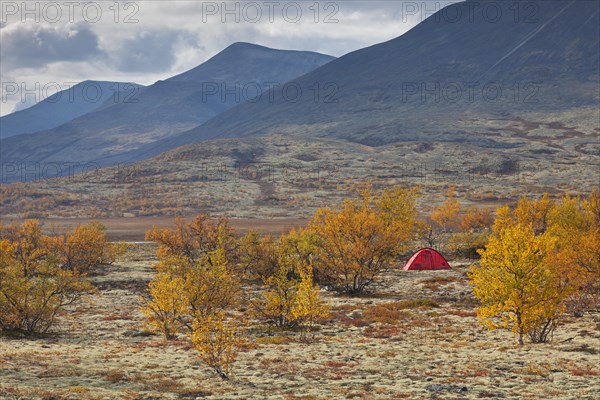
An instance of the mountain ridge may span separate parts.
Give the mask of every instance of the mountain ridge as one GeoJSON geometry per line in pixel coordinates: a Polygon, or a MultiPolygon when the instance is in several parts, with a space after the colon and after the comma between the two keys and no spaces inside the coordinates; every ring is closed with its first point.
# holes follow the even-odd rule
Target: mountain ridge
{"type": "Polygon", "coordinates": [[[52,129],[93,111],[101,107],[106,103],[118,102],[121,97],[125,97],[144,87],[133,82],[125,82],[90,80],[85,80],[69,88],[59,91],[29,107],[0,117],[0,139],[23,134],[34,133],[38,131],[52,129]],[[121,95],[115,96],[120,91],[121,95]]]}
{"type": "Polygon", "coordinates": [[[241,104],[220,114],[197,127],[128,154],[127,161],[140,160],[180,146],[212,139],[284,133],[336,138],[375,146],[398,141],[420,140],[489,143],[489,134],[480,119],[515,117],[522,113],[540,112],[551,113],[598,104],[600,44],[598,32],[600,3],[582,0],[527,2],[536,5],[535,18],[524,15],[518,21],[510,12],[510,3],[482,2],[453,4],[439,11],[400,37],[347,54],[311,72],[296,81],[303,89],[332,82],[337,85],[337,102],[315,102],[305,98],[296,103],[286,102],[278,92],[272,93],[275,100],[241,104]],[[494,3],[503,7],[505,18],[494,24],[482,17],[485,6],[494,3]],[[453,10],[470,4],[478,18],[465,17],[457,22],[448,22],[443,15],[454,15],[453,10]],[[457,101],[451,101],[452,92],[458,85],[462,97],[457,101]],[[503,93],[499,99],[493,99],[494,90],[503,93]],[[477,98],[470,102],[471,93],[477,98]]]}
{"type": "Polygon", "coordinates": [[[213,116],[243,101],[246,94],[243,90],[250,87],[250,96],[264,90],[260,85],[269,82],[287,82],[335,58],[317,53],[271,49],[261,46],[251,46],[242,44],[229,47],[202,64],[182,74],[155,83],[140,90],[137,96],[119,104],[107,104],[68,123],[52,129],[5,139],[0,150],[3,159],[8,161],[51,162],[95,162],[106,156],[114,156],[176,133],[195,127],[213,116]],[[235,95],[228,95],[228,90],[235,90],[235,95]]]}

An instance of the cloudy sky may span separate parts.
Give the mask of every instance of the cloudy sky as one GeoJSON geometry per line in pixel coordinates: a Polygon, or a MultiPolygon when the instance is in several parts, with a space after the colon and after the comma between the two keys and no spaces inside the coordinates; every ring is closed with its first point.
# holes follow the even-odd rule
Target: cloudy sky
{"type": "Polygon", "coordinates": [[[58,87],[66,89],[73,84],[87,79],[130,82],[150,84],[190,69],[202,63],[232,43],[242,41],[280,49],[309,50],[337,56],[399,36],[433,13],[456,0],[426,1],[380,1],[358,0],[324,1],[204,1],[196,0],[178,1],[154,0],[132,1],[32,1],[28,2],[3,0],[0,4],[0,78],[2,85],[0,116],[24,108],[54,93],[58,87]],[[26,89],[27,93],[14,93],[14,87],[26,89]]]}

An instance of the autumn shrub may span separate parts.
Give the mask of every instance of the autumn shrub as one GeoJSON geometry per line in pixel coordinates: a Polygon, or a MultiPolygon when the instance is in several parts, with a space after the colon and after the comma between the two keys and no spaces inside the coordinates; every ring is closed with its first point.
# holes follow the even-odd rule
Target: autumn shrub
{"type": "Polygon", "coordinates": [[[83,273],[91,272],[97,265],[109,265],[114,263],[118,257],[123,255],[128,247],[123,243],[110,243],[107,238],[105,227],[97,222],[92,222],[88,224],[77,226],[72,233],[66,233],[64,245],[65,263],[64,267],[68,269],[75,269],[83,273]]]}
{"type": "Polygon", "coordinates": [[[329,307],[321,300],[319,288],[313,285],[312,266],[296,259],[290,260],[280,260],[278,271],[264,281],[266,290],[258,300],[254,302],[254,307],[256,316],[279,327],[291,328],[299,326],[309,329],[327,317],[329,312],[329,307]]]}
{"type": "Polygon", "coordinates": [[[484,247],[491,233],[491,228],[493,224],[493,215],[492,210],[488,208],[470,207],[465,212],[460,218],[460,222],[458,227],[458,231],[448,235],[446,246],[448,252],[456,256],[473,259],[479,258],[478,250],[484,247]]]}
{"type": "MultiPolygon", "coordinates": [[[[238,256],[237,261],[240,265],[240,269],[252,278],[263,280],[275,274],[279,268],[279,262],[284,258],[294,257],[306,263],[313,263],[315,258],[316,248],[319,239],[316,234],[308,229],[293,229],[287,234],[285,234],[276,239],[269,235],[262,236],[257,232],[252,231],[240,238],[238,245],[238,256]]],[[[318,280],[317,276],[314,280],[318,280]]]]}
{"type": "Polygon", "coordinates": [[[402,251],[406,251],[415,233],[417,225],[416,220],[417,212],[415,202],[417,189],[403,189],[398,187],[387,189],[377,195],[371,187],[358,191],[358,198],[345,200],[340,209],[319,209],[309,223],[309,230],[316,235],[314,269],[319,282],[330,286],[342,292],[350,294],[360,294],[385,270],[395,264],[395,259],[402,251]]]}
{"type": "Polygon", "coordinates": [[[167,339],[173,339],[178,332],[187,334],[198,351],[202,360],[225,380],[237,353],[237,330],[233,328],[225,321],[224,311],[237,305],[240,293],[239,280],[231,262],[236,250],[232,231],[226,219],[213,220],[207,215],[199,215],[191,224],[177,218],[173,229],[153,229],[145,236],[159,244],[157,253],[159,260],[155,277],[149,284],[148,293],[143,299],[142,310],[147,318],[146,322],[151,329],[161,332],[167,339]]]}
{"type": "Polygon", "coordinates": [[[236,241],[226,219],[213,220],[207,215],[199,215],[191,224],[177,218],[174,229],[152,229],[145,237],[158,243],[158,256],[157,273],[149,284],[148,293],[143,299],[142,310],[147,317],[146,321],[150,328],[161,333],[168,339],[174,338],[177,333],[184,333],[188,335],[193,345],[198,351],[201,359],[223,379],[227,379],[232,365],[235,361],[241,343],[240,334],[240,327],[226,320],[225,312],[239,305],[240,290],[239,271],[231,260],[236,258],[236,241]]]}
{"type": "Polygon", "coordinates": [[[473,267],[471,271],[471,281],[475,286],[474,293],[482,303],[478,313],[483,323],[493,329],[510,327],[518,338],[519,343],[523,343],[523,336],[528,335],[532,342],[539,343],[550,340],[562,314],[568,310],[579,316],[586,309],[592,306],[600,289],[597,278],[600,271],[600,195],[595,188],[587,198],[574,198],[567,195],[557,202],[551,200],[547,194],[539,199],[521,198],[514,209],[507,206],[499,208],[493,226],[493,233],[485,249],[481,251],[482,259],[480,267],[473,267]]]}
{"type": "Polygon", "coordinates": [[[564,303],[566,308],[576,316],[581,316],[585,310],[593,308],[597,305],[600,292],[600,232],[600,192],[594,190],[587,199],[582,199],[566,196],[562,199],[548,212],[547,221],[547,232],[555,238],[557,244],[550,260],[561,279],[567,292],[564,303]]]}
{"type": "MultiPolygon", "coordinates": [[[[111,243],[106,236],[106,228],[98,222],[93,221],[87,224],[77,226],[71,231],[64,232],[58,227],[52,227],[50,237],[56,238],[52,240],[46,239],[47,252],[57,255],[57,261],[62,269],[73,270],[85,274],[92,272],[99,266],[112,264],[127,251],[126,243],[111,243]]],[[[0,238],[15,241],[23,240],[24,233],[18,226],[12,226],[0,227],[0,238]]]]}
{"type": "Polygon", "coordinates": [[[447,192],[445,201],[431,210],[429,217],[431,224],[424,229],[420,236],[424,238],[428,247],[439,248],[445,252],[459,257],[478,258],[477,250],[485,246],[494,218],[492,209],[472,206],[462,211],[462,207],[456,196],[454,187],[452,185],[447,192]]]}
{"type": "Polygon", "coordinates": [[[524,196],[518,201],[517,205],[513,211],[513,220],[524,225],[531,225],[532,228],[537,235],[541,234],[547,231],[550,212],[555,205],[554,201],[550,198],[549,194],[545,193],[540,199],[531,199],[525,196],[524,196]]]}
{"type": "Polygon", "coordinates": [[[313,264],[315,257],[315,250],[316,235],[308,229],[292,230],[287,234],[283,235],[276,240],[269,236],[261,236],[257,233],[251,232],[242,237],[239,242],[239,261],[242,265],[241,269],[247,272],[251,278],[261,278],[266,290],[252,303],[254,315],[260,319],[280,327],[289,328],[301,327],[303,335],[311,331],[313,327],[328,315],[328,307],[324,305],[320,298],[319,288],[314,285],[313,264]]]}
{"type": "Polygon", "coordinates": [[[175,219],[173,228],[160,229],[155,227],[146,233],[146,240],[154,241],[159,244],[157,255],[159,259],[158,270],[168,270],[176,274],[178,269],[184,269],[199,262],[212,263],[211,257],[216,254],[216,250],[220,250],[229,262],[235,258],[236,242],[231,228],[227,219],[223,218],[213,219],[207,214],[200,214],[191,223],[179,218],[175,219]]]}
{"type": "Polygon", "coordinates": [[[142,310],[146,317],[148,326],[152,329],[161,333],[168,339],[174,339],[177,333],[183,330],[183,320],[189,311],[189,302],[184,291],[184,280],[179,277],[174,277],[166,273],[158,273],[149,284],[149,299],[145,299],[145,305],[142,310]]]}
{"type": "MultiPolygon", "coordinates": [[[[289,233],[281,236],[279,239],[278,244],[279,253],[285,258],[297,260],[298,263],[306,265],[314,265],[317,259],[318,247],[321,239],[315,232],[309,229],[291,229],[289,233]]],[[[319,278],[314,267],[312,269],[313,278],[315,282],[319,282],[319,278]]]]}
{"type": "Polygon", "coordinates": [[[86,294],[92,292],[93,288],[82,271],[89,270],[106,259],[93,257],[93,262],[89,259],[73,258],[70,251],[75,243],[90,254],[107,254],[112,246],[104,240],[88,241],[84,233],[100,231],[100,227],[94,224],[83,227],[67,234],[68,240],[61,236],[48,236],[43,234],[39,221],[27,220],[20,226],[0,227],[0,328],[4,331],[18,331],[30,334],[47,332],[54,323],[57,315],[63,307],[76,301],[86,294]]]}
{"type": "Polygon", "coordinates": [[[525,335],[532,334],[534,338],[545,339],[554,327],[553,322],[561,315],[561,292],[557,276],[547,267],[546,258],[553,249],[554,242],[548,235],[536,236],[532,225],[517,224],[504,227],[490,238],[485,250],[481,251],[481,265],[472,267],[470,274],[474,294],[482,303],[478,310],[478,316],[484,325],[491,329],[510,328],[518,339],[519,344],[523,344],[525,335]]]}
{"type": "Polygon", "coordinates": [[[238,260],[240,265],[240,269],[247,275],[254,279],[264,279],[275,273],[277,266],[277,254],[276,250],[277,242],[271,235],[261,235],[255,231],[251,231],[240,238],[238,245],[238,260]]]}
{"type": "Polygon", "coordinates": [[[168,338],[173,338],[176,332],[188,333],[192,330],[194,322],[199,319],[203,320],[218,312],[234,307],[239,303],[240,285],[236,270],[228,257],[235,257],[235,242],[227,221],[223,219],[214,221],[205,215],[200,215],[191,224],[179,219],[175,221],[175,229],[154,229],[147,234],[147,238],[159,242],[157,273],[149,285],[148,295],[143,298],[143,311],[150,327],[162,333],[168,338]]]}
{"type": "Polygon", "coordinates": [[[489,208],[469,207],[465,211],[460,220],[459,227],[461,231],[466,232],[475,232],[489,229],[493,225],[494,219],[494,214],[493,209],[489,208]]]}
{"type": "Polygon", "coordinates": [[[442,233],[446,233],[458,226],[460,222],[459,218],[460,208],[460,204],[455,195],[455,189],[452,185],[448,190],[446,199],[443,203],[432,210],[430,217],[436,226],[442,233]]]}
{"type": "Polygon", "coordinates": [[[490,233],[486,228],[485,230],[477,232],[473,231],[457,232],[450,235],[447,240],[446,247],[448,252],[457,256],[472,259],[478,258],[479,256],[478,250],[484,248],[487,243],[490,233]]]}
{"type": "Polygon", "coordinates": [[[228,379],[232,366],[236,360],[239,348],[242,342],[242,337],[239,328],[231,322],[227,321],[222,313],[216,313],[201,319],[198,319],[194,322],[190,336],[193,344],[199,353],[200,358],[210,367],[223,379],[228,379]]]}

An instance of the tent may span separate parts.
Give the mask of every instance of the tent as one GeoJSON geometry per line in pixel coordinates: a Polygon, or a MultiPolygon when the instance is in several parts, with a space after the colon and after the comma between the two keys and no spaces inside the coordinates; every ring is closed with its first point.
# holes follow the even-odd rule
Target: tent
{"type": "Polygon", "coordinates": [[[451,269],[450,265],[440,253],[433,249],[429,248],[423,248],[414,253],[404,267],[404,270],[432,270],[451,269]]]}

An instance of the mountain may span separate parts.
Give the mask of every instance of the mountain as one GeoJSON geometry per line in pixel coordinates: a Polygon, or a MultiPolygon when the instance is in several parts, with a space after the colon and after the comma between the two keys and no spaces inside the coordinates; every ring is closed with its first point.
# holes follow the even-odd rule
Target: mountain
{"type": "Polygon", "coordinates": [[[246,43],[235,43],[194,69],[142,89],[133,96],[117,104],[105,103],[101,107],[70,122],[50,130],[9,138],[2,141],[1,154],[4,161],[26,161],[32,163],[62,163],[67,162],[103,164],[102,159],[135,149],[143,145],[189,129],[202,123],[229,108],[247,100],[252,101],[272,84],[282,84],[306,73],[330,61],[333,57],[312,52],[277,50],[246,43]]]}
{"type": "Polygon", "coordinates": [[[98,81],[92,81],[88,80],[56,93],[28,108],[0,117],[0,138],[6,138],[26,133],[31,133],[54,128],[101,107],[106,102],[119,101],[119,97],[114,94],[120,92],[120,96],[125,97],[142,88],[142,86],[133,83],[98,81]]]}
{"type": "MultiPolygon", "coordinates": [[[[580,107],[598,107],[599,96],[600,2],[584,0],[516,2],[483,0],[450,5],[424,21],[401,37],[345,55],[298,79],[296,83],[305,95],[293,102],[277,89],[257,102],[240,105],[222,113],[198,127],[129,154],[129,160],[143,159],[182,145],[215,138],[252,136],[279,133],[334,138],[375,146],[402,141],[467,142],[483,147],[516,146],[518,142],[501,144],[502,137],[513,134],[515,124],[525,124],[524,135],[528,133],[527,122],[533,114],[577,113],[580,107]],[[315,100],[311,89],[319,86],[321,97],[315,100]],[[491,126],[490,121],[501,121],[501,126],[491,126]]],[[[588,123],[597,135],[600,130],[597,119],[588,123]]],[[[576,137],[582,132],[570,132],[576,137]]]]}
{"type": "Polygon", "coordinates": [[[243,217],[274,217],[311,215],[315,209],[343,201],[345,184],[370,178],[376,185],[401,184],[422,186],[424,209],[434,205],[451,184],[466,201],[489,207],[516,201],[524,194],[583,194],[599,184],[597,173],[600,155],[599,58],[599,3],[595,1],[539,1],[515,2],[483,1],[453,5],[445,8],[399,38],[350,53],[294,80],[289,92],[282,88],[273,89],[259,100],[235,106],[191,130],[102,161],[108,163],[142,160],[124,169],[103,167],[97,174],[34,182],[25,197],[35,199],[26,207],[18,190],[9,193],[0,212],[7,214],[58,212],[62,215],[188,215],[207,211],[243,217]],[[474,88],[458,98],[452,96],[455,85],[474,88]],[[505,95],[495,100],[493,93],[500,88],[505,95]]]}

